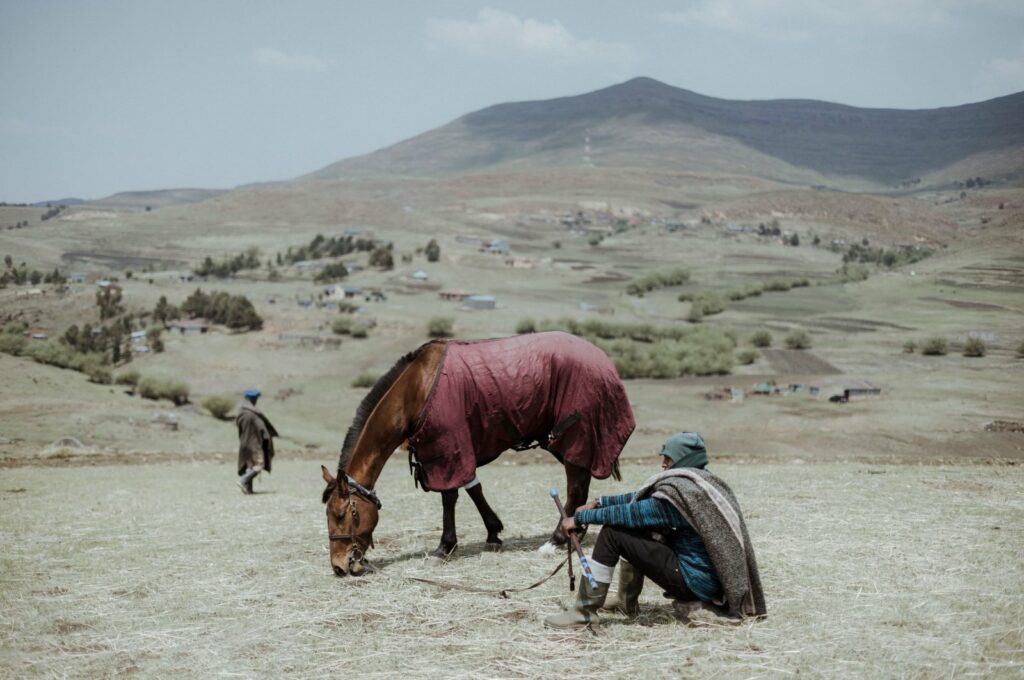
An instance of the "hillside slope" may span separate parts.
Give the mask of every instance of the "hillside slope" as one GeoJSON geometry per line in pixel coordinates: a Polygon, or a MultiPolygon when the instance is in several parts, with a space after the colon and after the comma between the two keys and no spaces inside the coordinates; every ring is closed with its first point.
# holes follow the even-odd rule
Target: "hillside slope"
{"type": "Polygon", "coordinates": [[[380,175],[421,175],[456,174],[501,168],[584,164],[588,160],[596,165],[729,171],[785,181],[813,182],[830,177],[855,178],[888,185],[911,180],[979,155],[998,159],[1004,176],[1016,176],[1024,167],[1024,92],[974,104],[927,110],[868,109],[810,100],[735,101],[708,97],[646,78],[639,78],[587,94],[549,100],[500,104],[464,116],[449,124],[370,154],[340,161],[301,179],[324,179],[380,175]]]}

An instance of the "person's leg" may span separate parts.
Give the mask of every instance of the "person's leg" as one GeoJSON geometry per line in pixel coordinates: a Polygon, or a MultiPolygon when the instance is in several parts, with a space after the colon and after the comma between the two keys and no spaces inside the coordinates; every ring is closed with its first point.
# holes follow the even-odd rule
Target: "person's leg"
{"type": "Polygon", "coordinates": [[[610,569],[608,577],[620,558],[629,562],[637,572],[652,580],[668,594],[678,599],[685,600],[697,599],[687,586],[679,570],[678,558],[674,551],[662,542],[652,539],[643,532],[608,526],[604,526],[600,531],[592,556],[592,563],[597,563],[602,569],[610,569]]]}

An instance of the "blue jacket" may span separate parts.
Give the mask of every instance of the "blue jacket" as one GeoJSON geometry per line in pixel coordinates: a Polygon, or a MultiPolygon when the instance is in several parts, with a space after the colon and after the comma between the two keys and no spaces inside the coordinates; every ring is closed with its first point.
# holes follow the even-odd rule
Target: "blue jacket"
{"type": "Polygon", "coordinates": [[[721,586],[703,541],[700,536],[671,504],[656,498],[649,498],[632,503],[633,492],[616,496],[601,496],[600,507],[590,510],[577,511],[574,518],[578,524],[598,524],[625,528],[654,530],[666,536],[668,543],[677,555],[681,574],[688,588],[701,600],[711,602],[721,596],[721,586]]]}

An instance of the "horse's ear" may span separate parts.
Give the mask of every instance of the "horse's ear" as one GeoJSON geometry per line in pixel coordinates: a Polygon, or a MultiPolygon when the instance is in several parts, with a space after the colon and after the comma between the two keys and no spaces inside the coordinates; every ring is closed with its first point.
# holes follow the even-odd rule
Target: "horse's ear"
{"type": "Polygon", "coordinates": [[[335,479],[326,467],[322,465],[321,467],[323,479],[328,485],[335,481],[335,479]]]}

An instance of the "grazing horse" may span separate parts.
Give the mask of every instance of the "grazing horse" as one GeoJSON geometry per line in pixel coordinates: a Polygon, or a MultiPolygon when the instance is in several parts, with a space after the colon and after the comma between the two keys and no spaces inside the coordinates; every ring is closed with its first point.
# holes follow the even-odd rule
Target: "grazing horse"
{"type": "MultiPolygon", "coordinates": [[[[455,511],[459,487],[465,488],[483,517],[489,547],[500,547],[501,522],[485,499],[475,471],[509,448],[529,448],[532,442],[550,452],[564,465],[567,482],[567,511],[572,512],[586,500],[591,477],[618,476],[617,459],[636,424],[623,386],[609,358],[591,343],[563,332],[550,332],[479,341],[431,341],[403,357],[374,385],[359,406],[343,443],[336,478],[322,466],[331,563],[336,575],[361,574],[382,503],[373,488],[389,456],[404,442],[409,443],[410,463],[419,486],[442,494],[443,528],[440,543],[432,555],[443,559],[456,548],[455,511]]],[[[549,542],[559,544],[565,541],[556,528],[549,542]]]]}

